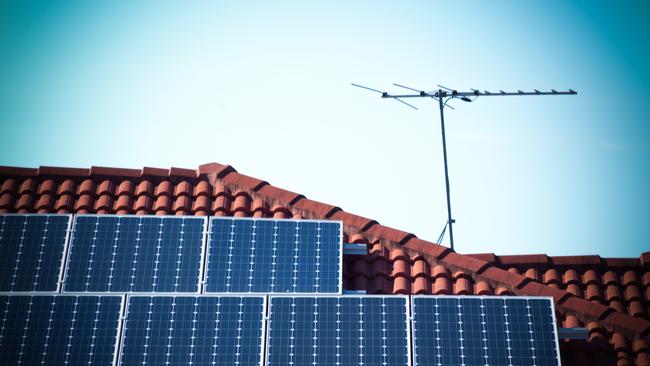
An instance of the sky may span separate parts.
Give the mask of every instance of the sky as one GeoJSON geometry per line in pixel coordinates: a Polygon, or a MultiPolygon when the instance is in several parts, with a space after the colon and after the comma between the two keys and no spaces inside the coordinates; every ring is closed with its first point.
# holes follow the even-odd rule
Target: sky
{"type": "Polygon", "coordinates": [[[391,83],[432,91],[439,84],[459,90],[575,89],[578,96],[480,98],[473,103],[449,102],[457,109],[445,111],[455,246],[460,253],[579,255],[598,254],[604,257],[635,257],[650,249],[650,129],[646,115],[650,81],[650,6],[647,2],[551,1],[538,2],[490,1],[229,2],[221,1],[9,1],[0,2],[0,165],[31,167],[46,166],[178,167],[193,168],[208,162],[228,163],[243,173],[435,242],[447,219],[439,112],[434,100],[412,100],[418,111],[350,85],[356,83],[391,92],[404,92],[391,83]]]}

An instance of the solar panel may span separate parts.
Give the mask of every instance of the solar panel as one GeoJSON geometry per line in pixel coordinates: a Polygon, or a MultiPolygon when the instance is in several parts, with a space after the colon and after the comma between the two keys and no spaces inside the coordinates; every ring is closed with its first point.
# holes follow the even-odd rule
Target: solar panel
{"type": "Polygon", "coordinates": [[[119,326],[123,300],[123,296],[59,295],[2,295],[0,299],[0,315],[1,319],[0,336],[0,362],[4,365],[18,365],[22,364],[33,365],[113,365],[115,360],[119,326]]]}
{"type": "Polygon", "coordinates": [[[447,296],[412,296],[414,365],[560,365],[560,360],[552,298],[499,297],[447,296]]]}
{"type": "Polygon", "coordinates": [[[194,364],[209,365],[261,365],[263,346],[265,300],[264,296],[203,296],[129,296],[120,355],[119,365],[190,365],[194,364]]]}
{"type": "Polygon", "coordinates": [[[208,243],[207,270],[205,288],[205,292],[254,293],[342,293],[342,222],[336,221],[253,219],[239,219],[214,217],[211,221],[208,243]]]}
{"type": "Polygon", "coordinates": [[[207,219],[200,217],[158,216],[77,215],[74,222],[64,283],[64,292],[198,292],[202,269],[203,241],[207,219]]]}
{"type": "Polygon", "coordinates": [[[70,222],[70,215],[45,214],[41,215],[21,214],[1,214],[0,219],[0,292],[33,292],[37,291],[50,292],[58,292],[67,236],[70,222]]]}
{"type": "Polygon", "coordinates": [[[270,310],[268,324],[266,365],[383,365],[408,365],[410,356],[408,312],[406,296],[336,296],[307,297],[271,296],[270,301],[270,310]]]}

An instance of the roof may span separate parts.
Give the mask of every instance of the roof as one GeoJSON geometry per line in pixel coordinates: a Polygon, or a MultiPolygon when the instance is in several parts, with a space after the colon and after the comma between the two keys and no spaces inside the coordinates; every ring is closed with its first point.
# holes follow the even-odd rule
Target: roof
{"type": "Polygon", "coordinates": [[[650,252],[645,252],[637,258],[602,258],[596,255],[551,257],[543,254],[512,256],[498,256],[492,253],[466,255],[455,252],[444,246],[418,238],[413,234],[382,225],[375,220],[349,213],[336,206],[311,200],[303,195],[276,187],[265,181],[238,173],[232,166],[209,162],[195,169],[159,168],[128,169],[97,167],[87,169],[52,167],[26,168],[0,167],[0,213],[70,213],[183,215],[327,219],[343,221],[346,242],[367,243],[369,251],[367,256],[351,256],[344,258],[344,288],[372,293],[418,294],[427,293],[437,294],[524,295],[553,297],[560,327],[586,327],[589,332],[589,341],[563,341],[561,346],[564,362],[571,364],[627,364],[650,365],[650,252]]]}

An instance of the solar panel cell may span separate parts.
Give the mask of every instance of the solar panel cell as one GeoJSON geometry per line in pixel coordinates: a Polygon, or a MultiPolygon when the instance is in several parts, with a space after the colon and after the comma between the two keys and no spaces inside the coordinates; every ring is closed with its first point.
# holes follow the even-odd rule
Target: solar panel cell
{"type": "Polygon", "coordinates": [[[199,292],[202,263],[202,248],[206,222],[206,218],[194,217],[117,216],[78,215],[75,219],[65,279],[64,291],[72,292],[199,292]]]}
{"type": "Polygon", "coordinates": [[[33,292],[37,291],[52,292],[58,292],[63,258],[70,219],[70,215],[39,215],[1,214],[0,219],[0,292],[33,292]]]}
{"type": "Polygon", "coordinates": [[[206,292],[255,293],[341,293],[342,228],[340,222],[328,221],[249,219],[215,218],[211,220],[207,263],[206,292]]]}

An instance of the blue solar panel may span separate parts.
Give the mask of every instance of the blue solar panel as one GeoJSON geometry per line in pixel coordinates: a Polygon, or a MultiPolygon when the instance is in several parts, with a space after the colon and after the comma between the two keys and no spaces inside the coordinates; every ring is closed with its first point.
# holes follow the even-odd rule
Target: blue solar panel
{"type": "Polygon", "coordinates": [[[70,215],[38,215],[4,214],[0,216],[0,292],[33,292],[37,291],[52,292],[58,292],[67,235],[69,227],[70,215]]]}
{"type": "Polygon", "coordinates": [[[74,222],[64,283],[65,292],[199,292],[202,267],[202,248],[207,218],[197,217],[179,217],[92,215],[77,215],[74,222]]]}
{"type": "Polygon", "coordinates": [[[81,296],[63,295],[10,295],[0,297],[0,365],[113,365],[115,360],[119,326],[123,300],[123,296],[95,296],[85,295],[81,296]]]}
{"type": "Polygon", "coordinates": [[[270,307],[267,337],[267,365],[309,365],[408,365],[410,356],[409,329],[407,314],[407,296],[370,296],[308,297],[304,296],[290,297],[270,297],[270,307]]]}
{"type": "Polygon", "coordinates": [[[412,300],[414,359],[415,365],[556,365],[560,363],[553,303],[551,298],[489,297],[413,296],[412,300]]]}
{"type": "Polygon", "coordinates": [[[129,296],[120,356],[120,365],[229,365],[260,365],[263,353],[265,298],[260,296],[129,296]]]}
{"type": "Polygon", "coordinates": [[[205,292],[253,293],[341,293],[342,239],[342,223],[337,221],[250,219],[216,218],[211,219],[209,238],[205,292]]]}

